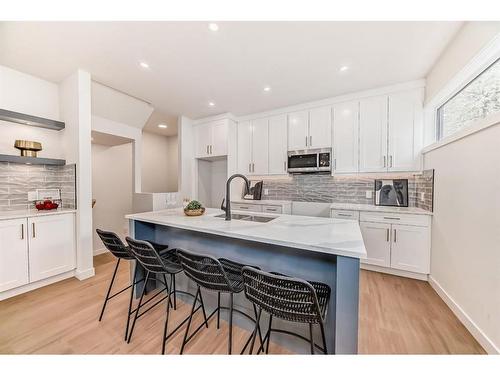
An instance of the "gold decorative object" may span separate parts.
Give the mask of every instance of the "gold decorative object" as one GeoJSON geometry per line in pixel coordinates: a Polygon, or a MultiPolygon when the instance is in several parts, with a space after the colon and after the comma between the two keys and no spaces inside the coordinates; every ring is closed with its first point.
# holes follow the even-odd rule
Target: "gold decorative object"
{"type": "Polygon", "coordinates": [[[205,210],[204,206],[203,208],[191,210],[185,208],[184,211],[185,215],[190,216],[200,216],[204,214],[205,210]]]}
{"type": "Polygon", "coordinates": [[[23,140],[16,140],[14,146],[16,148],[20,150],[21,150],[21,156],[30,157],[37,157],[37,152],[42,150],[42,146],[40,142],[23,140]]]}

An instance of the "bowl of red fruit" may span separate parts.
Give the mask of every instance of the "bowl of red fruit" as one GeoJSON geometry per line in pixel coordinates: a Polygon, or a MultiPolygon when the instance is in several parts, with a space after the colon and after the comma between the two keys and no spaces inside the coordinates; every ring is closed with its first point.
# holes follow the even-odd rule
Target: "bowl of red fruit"
{"type": "Polygon", "coordinates": [[[45,201],[40,201],[35,204],[36,209],[41,210],[50,210],[57,209],[59,205],[58,203],[54,202],[51,200],[43,200],[45,201]]]}

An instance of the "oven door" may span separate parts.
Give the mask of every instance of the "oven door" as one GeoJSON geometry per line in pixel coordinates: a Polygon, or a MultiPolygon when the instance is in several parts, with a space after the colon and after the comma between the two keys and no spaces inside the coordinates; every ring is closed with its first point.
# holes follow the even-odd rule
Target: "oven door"
{"type": "Polygon", "coordinates": [[[288,172],[292,173],[309,172],[313,172],[318,170],[318,153],[306,153],[300,154],[290,153],[288,156],[288,172]]]}

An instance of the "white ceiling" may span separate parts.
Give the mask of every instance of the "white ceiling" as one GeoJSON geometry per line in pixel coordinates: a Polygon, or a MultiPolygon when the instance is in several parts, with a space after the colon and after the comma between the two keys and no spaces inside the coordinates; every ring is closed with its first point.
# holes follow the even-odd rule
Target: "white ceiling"
{"type": "Polygon", "coordinates": [[[462,22],[220,22],[218,32],[209,31],[207,22],[2,22],[0,26],[0,64],[56,82],[60,81],[79,67],[90,72],[95,80],[147,101],[166,116],[177,116],[181,114],[194,118],[226,112],[242,115],[337,95],[425,77],[437,58],[461,26],[462,22]],[[150,64],[150,70],[139,67],[139,60],[150,64]],[[343,65],[350,66],[346,72],[340,73],[338,68],[343,65]],[[268,94],[263,92],[265,84],[273,88],[268,94]],[[216,105],[209,108],[208,101],[213,101],[216,105]]]}
{"type": "Polygon", "coordinates": [[[164,113],[156,109],[151,115],[142,130],[149,132],[165,136],[173,136],[177,134],[177,117],[170,115],[164,113]],[[161,124],[167,125],[167,128],[159,128],[158,125],[161,124]]]}

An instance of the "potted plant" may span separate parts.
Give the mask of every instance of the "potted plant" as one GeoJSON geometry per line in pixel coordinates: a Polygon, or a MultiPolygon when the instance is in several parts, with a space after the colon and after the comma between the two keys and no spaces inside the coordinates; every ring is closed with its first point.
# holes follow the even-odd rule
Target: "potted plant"
{"type": "Polygon", "coordinates": [[[190,216],[198,216],[202,215],[205,211],[205,209],[200,202],[196,201],[197,200],[193,200],[188,203],[184,209],[184,211],[185,215],[190,216]]]}

